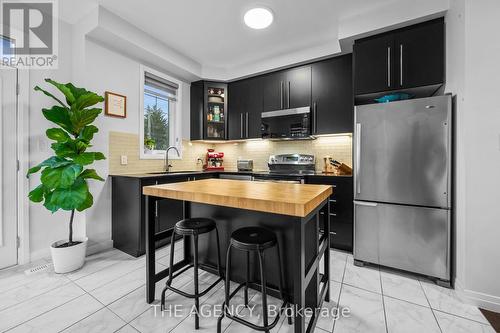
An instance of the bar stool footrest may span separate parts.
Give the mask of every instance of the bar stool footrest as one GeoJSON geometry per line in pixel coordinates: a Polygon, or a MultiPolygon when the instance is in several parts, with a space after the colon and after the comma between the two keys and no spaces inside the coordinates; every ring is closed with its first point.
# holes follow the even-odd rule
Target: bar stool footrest
{"type": "MultiPolygon", "coordinates": [[[[284,311],[288,307],[288,302],[284,301],[283,302],[280,307],[279,311],[279,315],[277,315],[273,322],[266,327],[264,326],[260,326],[243,319],[237,315],[233,315],[228,312],[225,302],[223,303],[223,307],[224,311],[222,316],[225,315],[230,319],[234,320],[239,323],[247,326],[255,330],[260,331],[268,331],[272,329],[276,326],[284,311]]],[[[233,298],[240,289],[246,286],[246,284],[242,283],[231,293],[229,297],[229,302],[233,298]]],[[[267,311],[267,309],[263,309],[263,311],[267,311]]]]}

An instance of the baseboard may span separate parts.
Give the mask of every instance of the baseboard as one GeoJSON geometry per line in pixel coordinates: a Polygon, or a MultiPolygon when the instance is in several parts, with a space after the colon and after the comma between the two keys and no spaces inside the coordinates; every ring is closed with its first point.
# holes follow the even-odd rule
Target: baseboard
{"type": "Polygon", "coordinates": [[[93,242],[90,244],[88,244],[87,249],[86,256],[89,256],[93,254],[97,253],[113,248],[113,240],[110,239],[102,242],[93,242]]]}
{"type": "Polygon", "coordinates": [[[459,279],[455,279],[455,288],[459,294],[459,295],[463,297],[465,301],[478,307],[491,311],[495,312],[500,313],[500,297],[470,290],[464,288],[463,285],[459,279]]]}

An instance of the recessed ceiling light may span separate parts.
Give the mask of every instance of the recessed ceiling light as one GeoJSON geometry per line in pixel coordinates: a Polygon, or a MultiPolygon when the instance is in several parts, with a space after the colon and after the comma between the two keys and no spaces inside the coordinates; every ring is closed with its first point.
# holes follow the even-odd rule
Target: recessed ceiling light
{"type": "Polygon", "coordinates": [[[244,16],[244,21],[247,26],[254,29],[263,29],[268,27],[273,21],[273,13],[269,9],[261,7],[256,7],[258,8],[253,8],[247,11],[244,16]]]}

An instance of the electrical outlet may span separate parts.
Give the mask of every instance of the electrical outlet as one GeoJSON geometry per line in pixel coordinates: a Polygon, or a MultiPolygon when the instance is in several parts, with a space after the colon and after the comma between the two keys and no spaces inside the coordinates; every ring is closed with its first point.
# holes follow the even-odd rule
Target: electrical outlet
{"type": "Polygon", "coordinates": [[[121,155],[121,162],[120,160],[121,165],[126,165],[128,164],[128,160],[127,155],[121,155]]]}

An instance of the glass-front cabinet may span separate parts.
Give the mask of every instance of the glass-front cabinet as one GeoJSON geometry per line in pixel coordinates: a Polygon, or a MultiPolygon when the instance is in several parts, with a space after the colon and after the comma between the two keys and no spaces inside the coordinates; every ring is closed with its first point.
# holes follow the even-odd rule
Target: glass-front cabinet
{"type": "Polygon", "coordinates": [[[208,82],[204,82],[204,111],[203,118],[204,128],[203,135],[205,140],[223,140],[227,139],[227,84],[208,82]]]}

